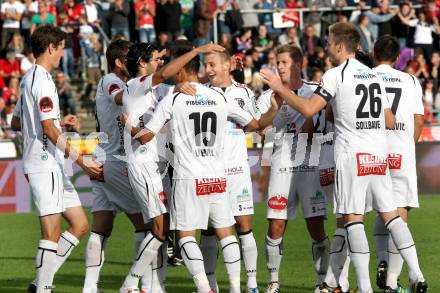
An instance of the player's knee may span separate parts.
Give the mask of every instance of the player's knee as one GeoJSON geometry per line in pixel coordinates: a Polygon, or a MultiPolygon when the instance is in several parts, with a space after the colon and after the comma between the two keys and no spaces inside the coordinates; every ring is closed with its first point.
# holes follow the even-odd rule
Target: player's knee
{"type": "Polygon", "coordinates": [[[239,221],[241,220],[237,220],[235,226],[238,234],[248,233],[252,230],[252,226],[250,222],[245,220],[239,221]]]}
{"type": "Polygon", "coordinates": [[[272,220],[270,222],[268,234],[271,239],[278,239],[282,237],[283,236],[286,225],[285,221],[272,220]]]}
{"type": "Polygon", "coordinates": [[[54,242],[58,242],[59,239],[61,234],[61,230],[59,227],[55,227],[51,229],[44,229],[41,233],[41,238],[45,240],[53,241],[54,242]]]}

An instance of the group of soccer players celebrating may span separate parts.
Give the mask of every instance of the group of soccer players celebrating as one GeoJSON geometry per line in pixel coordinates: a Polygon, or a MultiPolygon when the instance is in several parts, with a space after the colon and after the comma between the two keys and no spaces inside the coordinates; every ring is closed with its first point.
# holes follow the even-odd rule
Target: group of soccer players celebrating
{"type": "Polygon", "coordinates": [[[301,80],[302,54],[299,48],[289,45],[279,47],[276,52],[278,74],[266,69],[260,71],[262,79],[271,88],[257,98],[247,86],[238,83],[231,78],[231,71],[237,67],[236,61],[222,46],[210,44],[195,48],[189,41],[176,41],[171,50],[169,64],[163,65],[162,57],[167,53],[147,43],[131,43],[122,39],[112,42],[105,53],[110,72],[99,81],[96,96],[96,115],[99,143],[92,158],[78,155],[66,142],[61,126],[75,129],[76,117],[69,115],[61,119],[57,91],[49,72],[58,66],[63,53],[65,34],[56,27],[40,26],[31,37],[31,46],[37,62],[24,77],[21,84],[22,96],[14,114],[13,127],[22,131],[24,139],[24,167],[40,218],[41,234],[36,261],[36,278],[28,288],[29,292],[52,292],[54,275],[90,228],[77,194],[63,169],[66,156],[84,169],[92,178],[93,198],[91,231],[87,244],[83,293],[97,293],[100,272],[104,262],[105,247],[118,212],[124,212],[133,224],[135,231],[135,258],[120,289],[122,292],[165,293],[168,235],[175,232],[181,255],[199,293],[219,292],[215,275],[219,246],[221,247],[231,293],[240,293],[241,259],[247,272],[247,292],[258,292],[257,275],[257,243],[252,230],[253,201],[251,177],[247,154],[245,132],[271,129],[266,132],[266,146],[273,142],[267,204],[268,231],[264,241],[269,278],[266,293],[281,292],[279,273],[283,250],[283,239],[288,219],[294,219],[300,204],[312,242],[312,258],[316,275],[315,292],[349,292],[348,271],[351,262],[356,272],[358,293],[373,293],[369,275],[370,252],[363,222],[364,215],[373,209],[379,213],[374,226],[378,259],[377,284],[386,292],[408,292],[397,283],[404,261],[408,264],[411,293],[425,293],[428,287],[419,266],[415,244],[406,223],[409,209],[418,206],[414,145],[420,134],[423,121],[422,91],[417,78],[391,68],[399,55],[399,43],[391,36],[383,36],[375,43],[374,56],[377,67],[370,68],[356,59],[360,35],[352,24],[336,23],[329,28],[327,51],[335,66],[326,72],[320,85],[301,80]],[[331,242],[325,232],[324,225],[328,203],[333,203],[338,225],[331,242]],[[204,55],[204,83],[199,79],[200,54],[204,55]],[[69,228],[61,234],[61,216],[69,222],[69,228]],[[196,230],[202,230],[199,243],[196,239],[196,230]]]}

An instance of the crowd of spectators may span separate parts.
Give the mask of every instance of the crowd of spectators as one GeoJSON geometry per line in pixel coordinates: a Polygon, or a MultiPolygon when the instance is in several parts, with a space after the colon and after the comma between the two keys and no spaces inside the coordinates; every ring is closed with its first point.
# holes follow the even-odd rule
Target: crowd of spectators
{"type": "Polygon", "coordinates": [[[64,56],[59,70],[53,75],[59,90],[61,107],[64,114],[76,114],[76,108],[72,83],[84,81],[84,97],[91,96],[102,74],[105,39],[125,38],[133,41],[152,42],[161,49],[169,48],[173,40],[186,37],[197,45],[205,44],[213,40],[213,23],[216,13],[221,12],[218,16],[218,41],[232,53],[242,57],[244,66],[241,75],[236,78],[252,87],[258,93],[264,89],[258,73],[261,68],[269,68],[276,72],[275,48],[282,44],[292,44],[301,48],[304,54],[302,75],[304,79],[319,82],[324,72],[332,66],[325,52],[327,26],[339,21],[350,21],[358,26],[361,37],[361,47],[364,52],[371,52],[376,38],[388,34],[396,36],[401,44],[401,57],[395,67],[419,78],[423,86],[427,122],[437,122],[440,118],[440,52],[440,28],[439,24],[440,0],[430,1],[366,0],[77,0],[7,0],[1,3],[0,76],[0,126],[4,129],[8,128],[13,109],[20,95],[19,81],[22,75],[32,66],[34,59],[28,45],[30,37],[35,28],[44,24],[59,25],[67,34],[64,56]],[[295,26],[286,28],[275,27],[275,12],[292,8],[304,8],[301,31],[298,27],[300,19],[298,12],[290,12],[283,16],[294,22],[295,26]],[[269,9],[272,13],[245,13],[241,11],[252,9],[269,9]],[[333,8],[323,12],[320,8],[333,8]],[[393,9],[389,5],[399,5],[393,9]]]}

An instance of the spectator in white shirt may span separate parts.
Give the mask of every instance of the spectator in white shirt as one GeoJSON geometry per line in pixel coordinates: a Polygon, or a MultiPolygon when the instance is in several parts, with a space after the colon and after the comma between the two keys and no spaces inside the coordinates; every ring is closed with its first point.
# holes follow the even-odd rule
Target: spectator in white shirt
{"type": "Polygon", "coordinates": [[[14,33],[19,32],[20,27],[20,23],[24,9],[24,7],[22,3],[18,1],[14,0],[9,0],[6,2],[2,3],[1,8],[1,17],[3,21],[3,27],[1,37],[1,47],[2,49],[6,47],[9,41],[12,37],[14,33]]]}

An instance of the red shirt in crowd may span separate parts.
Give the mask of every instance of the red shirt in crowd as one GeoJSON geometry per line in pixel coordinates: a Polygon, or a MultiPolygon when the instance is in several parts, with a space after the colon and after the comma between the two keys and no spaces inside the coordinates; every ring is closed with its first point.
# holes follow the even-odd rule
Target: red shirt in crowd
{"type": "Polygon", "coordinates": [[[80,4],[74,4],[73,1],[66,1],[66,2],[64,6],[64,12],[67,14],[69,21],[77,21],[81,15],[85,15],[86,13],[84,5],[80,4]],[[68,2],[72,2],[72,6],[70,3],[68,2]]]}
{"type": "Polygon", "coordinates": [[[154,19],[152,15],[147,9],[146,7],[150,6],[150,10],[152,10],[155,12],[156,8],[156,4],[154,0],[135,0],[135,9],[137,17],[137,21],[139,28],[153,28],[154,26],[154,19]]]}
{"type": "Polygon", "coordinates": [[[14,59],[14,60],[11,64],[8,59],[4,58],[2,59],[0,59],[0,74],[1,72],[3,76],[6,75],[6,78],[10,78],[13,73],[14,73],[18,76],[20,73],[20,65],[18,59],[14,59]]]}

